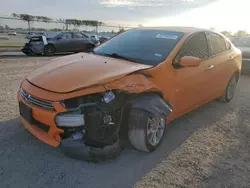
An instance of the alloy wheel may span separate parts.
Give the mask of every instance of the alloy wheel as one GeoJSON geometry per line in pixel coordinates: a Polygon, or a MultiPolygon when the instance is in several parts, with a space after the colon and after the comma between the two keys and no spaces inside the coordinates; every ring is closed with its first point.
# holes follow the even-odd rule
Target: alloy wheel
{"type": "Polygon", "coordinates": [[[165,122],[164,118],[161,117],[151,116],[148,118],[147,127],[147,138],[149,143],[153,146],[154,146],[158,145],[162,138],[164,134],[165,128],[165,122]]]}

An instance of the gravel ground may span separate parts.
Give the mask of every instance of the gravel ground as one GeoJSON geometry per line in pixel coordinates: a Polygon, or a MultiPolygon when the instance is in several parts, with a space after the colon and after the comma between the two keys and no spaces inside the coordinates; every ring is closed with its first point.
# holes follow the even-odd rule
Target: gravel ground
{"type": "Polygon", "coordinates": [[[1,108],[0,113],[0,121],[9,120],[13,118],[18,116],[18,108],[16,98],[16,93],[20,84],[20,83],[26,74],[30,72],[34,69],[38,67],[40,65],[45,63],[42,61],[38,61],[36,60],[27,62],[25,61],[14,61],[10,62],[5,60],[0,60],[0,104],[1,108]]]}
{"type": "Polygon", "coordinates": [[[23,77],[28,73],[45,62],[33,60],[25,61],[0,61],[0,129],[0,187],[7,188],[11,188],[30,187],[28,188],[49,187],[57,188],[86,187],[110,188],[114,187],[123,188],[134,186],[139,188],[144,187],[161,187],[165,188],[178,187],[198,187],[213,188],[226,187],[245,188],[250,187],[250,87],[250,78],[246,76],[241,76],[237,94],[232,102],[226,104],[215,101],[208,104],[172,122],[169,126],[162,144],[156,152],[149,154],[142,153],[130,148],[125,149],[118,159],[100,164],[92,164],[67,158],[60,153],[59,149],[54,149],[40,142],[25,130],[18,119],[18,115],[16,97],[16,91],[23,77]]]}
{"type": "Polygon", "coordinates": [[[0,46],[23,46],[24,44],[27,40],[25,39],[25,35],[21,34],[19,34],[16,36],[9,36],[6,34],[0,34],[0,38],[2,37],[6,37],[9,39],[7,40],[0,39],[0,46]]]}

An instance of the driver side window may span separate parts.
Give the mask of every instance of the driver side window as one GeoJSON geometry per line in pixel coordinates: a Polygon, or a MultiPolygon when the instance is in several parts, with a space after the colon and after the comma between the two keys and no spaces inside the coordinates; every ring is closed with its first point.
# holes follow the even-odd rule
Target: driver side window
{"type": "Polygon", "coordinates": [[[189,56],[196,57],[202,60],[208,59],[209,55],[208,45],[206,36],[204,32],[199,32],[201,33],[197,33],[192,36],[186,41],[179,52],[179,53],[177,56],[177,60],[181,60],[179,59],[185,56],[189,56]]]}

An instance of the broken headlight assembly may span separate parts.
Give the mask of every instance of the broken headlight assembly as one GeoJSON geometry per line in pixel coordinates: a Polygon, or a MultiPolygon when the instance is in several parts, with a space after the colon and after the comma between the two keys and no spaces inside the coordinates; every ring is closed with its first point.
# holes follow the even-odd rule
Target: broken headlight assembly
{"type": "Polygon", "coordinates": [[[122,108],[126,100],[126,95],[118,91],[110,91],[112,90],[101,93],[95,93],[91,94],[64,100],[60,103],[67,109],[67,112],[58,114],[55,119],[55,122],[58,127],[64,130],[64,132],[62,135],[63,138],[70,138],[74,140],[83,140],[87,146],[102,147],[112,144],[117,140],[117,136],[121,123],[121,118],[122,108]]]}
{"type": "MultiPolygon", "coordinates": [[[[93,99],[89,98],[91,95],[90,95],[86,97],[90,100],[84,100],[80,98],[74,99],[74,102],[71,98],[70,100],[72,107],[74,106],[75,108],[69,108],[72,110],[77,110],[77,111],[65,113],[58,114],[55,119],[56,125],[60,127],[77,127],[84,126],[85,124],[84,113],[81,113],[81,109],[79,108],[85,108],[89,105],[86,104],[92,104],[90,105],[91,107],[93,103],[94,104],[96,97],[93,95],[93,99]],[[82,104],[80,103],[83,102],[82,104]]],[[[100,99],[99,102],[109,103],[115,99],[115,94],[111,91],[109,91],[101,95],[99,95],[100,99]]],[[[112,117],[106,116],[104,122],[108,124],[113,120],[110,120],[110,118],[112,117]]],[[[68,100],[61,103],[64,107],[70,106],[71,105],[65,105],[65,103],[66,101],[66,104],[69,104],[68,100]]],[[[97,104],[98,102],[98,100],[96,100],[97,104]]],[[[85,97],[87,96],[82,96],[85,97]]]]}
{"type": "Polygon", "coordinates": [[[56,116],[55,121],[57,126],[62,127],[76,127],[83,126],[85,125],[84,114],[77,114],[67,113],[63,113],[65,114],[60,114],[56,116]]]}

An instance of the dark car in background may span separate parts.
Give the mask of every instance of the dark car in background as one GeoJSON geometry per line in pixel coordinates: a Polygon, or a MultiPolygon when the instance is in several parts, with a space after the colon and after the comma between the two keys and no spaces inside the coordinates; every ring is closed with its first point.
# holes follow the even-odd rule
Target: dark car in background
{"type": "Polygon", "coordinates": [[[249,61],[250,63],[250,36],[245,36],[243,37],[234,38],[232,41],[232,42],[237,48],[241,50],[243,59],[243,61],[249,61]]]}
{"type": "Polygon", "coordinates": [[[244,37],[239,37],[232,39],[232,43],[239,49],[241,50],[242,54],[242,64],[244,71],[246,71],[250,72],[250,36],[242,36],[244,37]]]}
{"type": "Polygon", "coordinates": [[[21,51],[27,55],[40,55],[42,54],[48,56],[52,56],[56,53],[69,52],[82,52],[87,51],[95,47],[98,43],[97,44],[91,40],[89,36],[83,33],[79,32],[61,32],[61,33],[51,38],[43,36],[39,36],[31,37],[29,42],[25,44],[25,45],[21,51]]]}

